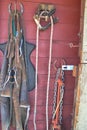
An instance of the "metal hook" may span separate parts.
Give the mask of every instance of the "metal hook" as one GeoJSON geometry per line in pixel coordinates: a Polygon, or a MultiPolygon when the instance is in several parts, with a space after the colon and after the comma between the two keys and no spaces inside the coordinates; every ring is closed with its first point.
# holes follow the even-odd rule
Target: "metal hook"
{"type": "Polygon", "coordinates": [[[18,3],[20,4],[21,11],[20,9],[21,15],[23,12],[23,7],[22,3],[18,3]]]}
{"type": "Polygon", "coordinates": [[[56,59],[53,64],[55,70],[57,71],[57,70],[58,66],[57,68],[56,64],[58,60],[56,59]]]}
{"type": "Polygon", "coordinates": [[[62,66],[62,65],[66,65],[66,62],[64,58],[61,59],[61,68],[62,66]]]}
{"type": "Polygon", "coordinates": [[[8,10],[10,14],[12,12],[11,7],[12,3],[11,2],[8,6],[8,10]]]}
{"type": "MultiPolygon", "coordinates": [[[[62,58],[60,62],[61,64],[60,68],[61,67],[62,69],[62,65],[66,65],[66,62],[64,58],[62,58]]],[[[57,71],[58,68],[56,64],[58,61],[57,59],[56,59],[53,64],[55,70],[57,71]]]]}

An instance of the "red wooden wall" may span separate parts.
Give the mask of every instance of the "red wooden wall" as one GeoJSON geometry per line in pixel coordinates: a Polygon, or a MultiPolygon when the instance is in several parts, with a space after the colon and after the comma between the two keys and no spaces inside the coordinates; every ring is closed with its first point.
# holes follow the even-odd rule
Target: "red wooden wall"
{"type": "MultiPolygon", "coordinates": [[[[58,61],[58,65],[60,64],[61,58],[64,58],[68,64],[78,65],[79,61],[78,52],[78,47],[76,48],[71,48],[69,47],[69,43],[79,44],[79,39],[78,35],[80,26],[80,0],[32,0],[34,1],[28,0],[22,0],[22,1],[24,8],[24,15],[23,13],[24,18],[25,36],[26,40],[35,44],[36,36],[36,25],[33,19],[34,14],[39,4],[44,2],[45,3],[51,3],[55,5],[56,7],[56,11],[55,15],[59,18],[59,23],[55,24],[54,27],[53,41],[52,58],[51,72],[49,101],[49,126],[51,125],[52,111],[53,98],[54,84],[55,76],[56,72],[53,66],[54,61],[57,59],[58,61]]],[[[46,130],[46,117],[45,110],[46,98],[47,78],[48,65],[49,45],[50,32],[50,28],[44,32],[40,32],[39,45],[39,61],[38,80],[38,94],[37,113],[37,130],[46,130]]],[[[65,72],[65,89],[64,98],[63,117],[63,121],[62,130],[70,130],[71,128],[72,112],[73,102],[75,83],[75,79],[72,75],[72,71],[67,71],[69,72],[65,72]]],[[[0,43],[7,41],[8,37],[8,8],[9,0],[0,0],[0,43]]],[[[29,124],[28,122],[29,129],[34,130],[33,127],[33,121],[34,101],[34,89],[33,91],[29,93],[29,99],[31,107],[30,113],[29,124]]],[[[31,55],[31,59],[34,65],[35,65],[35,49],[31,55]]],[[[0,54],[0,65],[1,67],[3,57],[1,51],[0,54]]]]}

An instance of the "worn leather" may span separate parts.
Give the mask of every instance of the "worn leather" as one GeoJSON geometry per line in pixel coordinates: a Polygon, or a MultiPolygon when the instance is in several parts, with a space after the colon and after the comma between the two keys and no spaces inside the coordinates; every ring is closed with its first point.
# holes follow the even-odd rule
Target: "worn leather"
{"type": "MultiPolygon", "coordinates": [[[[35,45],[31,43],[27,42],[24,43],[26,47],[26,50],[23,50],[24,53],[23,53],[26,66],[27,82],[27,87],[28,91],[32,91],[35,87],[35,70],[34,66],[31,61],[30,56],[32,52],[35,48],[35,45]]],[[[3,53],[4,54],[5,53],[5,49],[7,44],[7,42],[0,44],[0,49],[3,53]]],[[[21,47],[24,48],[24,47],[25,46],[21,47]]]]}

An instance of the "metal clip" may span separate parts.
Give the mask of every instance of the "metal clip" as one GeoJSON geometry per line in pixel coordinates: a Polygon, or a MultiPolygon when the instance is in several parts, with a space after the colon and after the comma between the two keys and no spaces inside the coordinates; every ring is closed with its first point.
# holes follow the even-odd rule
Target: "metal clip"
{"type": "Polygon", "coordinates": [[[62,70],[73,70],[74,69],[74,65],[62,65],[62,70]]]}

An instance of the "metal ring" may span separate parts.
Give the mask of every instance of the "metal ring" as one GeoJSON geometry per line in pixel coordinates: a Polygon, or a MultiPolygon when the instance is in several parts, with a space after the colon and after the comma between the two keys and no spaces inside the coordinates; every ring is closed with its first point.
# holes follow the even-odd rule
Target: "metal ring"
{"type": "MultiPolygon", "coordinates": [[[[11,2],[8,6],[8,9],[9,13],[12,13],[12,9],[11,8],[12,4],[11,2]]],[[[23,6],[20,2],[19,4],[20,6],[20,11],[22,15],[23,12],[23,6]]]]}
{"type": "Polygon", "coordinates": [[[20,4],[20,11],[22,15],[23,12],[23,7],[22,3],[18,3],[20,4]]]}
{"type": "Polygon", "coordinates": [[[8,6],[8,10],[10,14],[12,12],[11,8],[12,4],[11,2],[8,6]]]}

